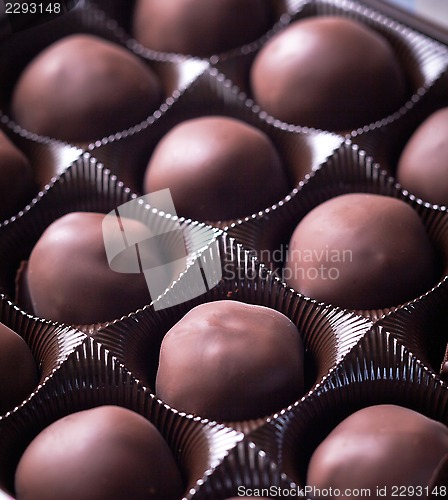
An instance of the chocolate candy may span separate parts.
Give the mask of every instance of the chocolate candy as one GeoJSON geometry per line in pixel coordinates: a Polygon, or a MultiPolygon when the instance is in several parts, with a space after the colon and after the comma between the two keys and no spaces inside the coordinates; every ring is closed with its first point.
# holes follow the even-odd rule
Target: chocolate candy
{"type": "Polygon", "coordinates": [[[123,130],[137,124],[148,117],[160,104],[162,97],[161,87],[157,77],[141,60],[119,45],[103,40],[91,35],[78,34],[64,38],[50,46],[42,52],[25,68],[14,89],[11,106],[14,119],[24,128],[41,135],[76,143],[91,141],[123,130]]]}
{"type": "Polygon", "coordinates": [[[187,54],[203,57],[223,52],[253,41],[262,35],[269,27],[272,21],[271,8],[268,0],[172,0],[137,0],[134,13],[133,30],[135,38],[144,46],[157,51],[187,54]]]}
{"type": "Polygon", "coordinates": [[[13,410],[15,406],[21,403],[27,397],[31,394],[38,384],[38,372],[37,365],[30,350],[22,337],[0,322],[0,416],[8,411],[13,410]]]}
{"type": "Polygon", "coordinates": [[[307,474],[307,486],[314,490],[309,493],[311,498],[321,498],[317,490],[340,490],[340,494],[329,494],[327,498],[349,498],[348,491],[358,488],[370,488],[371,496],[378,497],[392,498],[393,487],[409,487],[422,488],[421,497],[426,498],[430,497],[425,489],[429,487],[439,466],[448,454],[448,428],[444,425],[410,409],[392,405],[378,405],[363,409],[351,415],[341,423],[325,438],[312,455],[307,474]],[[386,492],[382,495],[377,493],[377,487],[386,492]]]}
{"type": "Polygon", "coordinates": [[[312,127],[337,131],[345,131],[356,128],[382,118],[397,110],[405,102],[406,88],[404,75],[392,48],[382,36],[362,24],[348,18],[333,16],[320,16],[296,21],[269,41],[256,57],[251,70],[251,83],[253,96],[263,109],[282,121],[312,127]]]}
{"type": "Polygon", "coordinates": [[[8,138],[4,133],[0,131],[0,222],[9,217],[15,214],[25,207],[27,203],[31,201],[33,194],[38,191],[32,178],[31,167],[28,160],[25,156],[8,138]]]}
{"type": "Polygon", "coordinates": [[[170,189],[178,215],[202,221],[228,220],[246,216],[268,207],[277,202],[287,195],[289,190],[288,182],[277,151],[267,135],[258,129],[238,120],[225,117],[214,116],[194,119],[183,122],[172,129],[159,143],[150,159],[144,179],[144,191],[148,193],[166,188],[170,189]]]}
{"type": "Polygon", "coordinates": [[[290,286],[299,292],[314,299],[350,309],[361,310],[376,309],[395,306],[417,297],[432,287],[437,282],[437,259],[422,222],[415,211],[403,201],[381,195],[354,193],[335,197],[318,206],[306,215],[297,226],[290,240],[283,276],[290,286]]]}
{"type": "Polygon", "coordinates": [[[446,160],[448,153],[448,108],[444,108],[434,113],[419,126],[407,143],[400,157],[397,170],[397,179],[404,188],[425,201],[444,206],[448,206],[448,164],[446,160]]]}
{"type": "Polygon", "coordinates": [[[265,307],[230,301],[221,301],[199,305],[189,312],[163,337],[156,383],[156,395],[177,410],[219,421],[238,421],[266,416],[285,407],[301,397],[304,391],[303,372],[303,349],[300,335],[295,326],[287,317],[277,311],[265,307]]]}
{"type": "Polygon", "coordinates": [[[15,478],[15,487],[18,500],[29,498],[51,500],[78,500],[85,497],[94,500],[130,498],[134,499],[177,500],[182,497],[183,489],[181,475],[169,448],[156,428],[142,416],[125,408],[110,406],[104,406],[75,413],[58,420],[42,431],[31,443],[25,451],[17,467],[15,478]]]}
{"type": "MultiPolygon", "coordinates": [[[[105,214],[76,212],[64,216],[52,223],[43,234],[32,250],[24,276],[24,286],[29,296],[32,313],[43,318],[75,325],[91,324],[116,319],[152,302],[144,274],[130,274],[123,272],[116,272],[109,267],[103,238],[102,225],[105,214]]],[[[126,224],[127,236],[132,235],[135,241],[142,241],[141,234],[145,236],[147,228],[140,222],[129,219],[126,224]]],[[[155,267],[160,264],[159,255],[143,245],[140,249],[142,262],[154,262],[155,267]]],[[[115,233],[118,239],[124,238],[120,230],[115,233]]],[[[111,218],[107,218],[106,224],[114,224],[111,218]]],[[[132,244],[129,251],[133,251],[132,244]]]]}

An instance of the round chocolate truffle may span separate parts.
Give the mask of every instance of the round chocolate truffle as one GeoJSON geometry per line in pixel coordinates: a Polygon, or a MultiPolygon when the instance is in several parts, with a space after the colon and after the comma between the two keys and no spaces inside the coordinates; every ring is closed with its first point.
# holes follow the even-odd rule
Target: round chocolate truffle
{"type": "Polygon", "coordinates": [[[15,214],[25,207],[31,200],[33,194],[37,192],[37,188],[33,182],[31,167],[28,160],[25,156],[8,138],[4,133],[0,131],[0,222],[5,219],[15,214]]]}
{"type": "Polygon", "coordinates": [[[267,31],[272,21],[270,2],[266,0],[137,0],[134,13],[133,28],[134,37],[144,46],[153,50],[186,54],[201,57],[209,56],[235,48],[255,40],[267,31]]]}
{"type": "Polygon", "coordinates": [[[75,413],[58,420],[42,431],[31,443],[22,455],[15,474],[15,489],[18,500],[31,498],[35,500],[75,500],[84,499],[97,500],[130,498],[134,499],[177,500],[182,497],[183,491],[181,475],[170,449],[154,425],[137,413],[124,408],[112,406],[102,406],[96,408],[75,413]]]}
{"type": "MultiPolygon", "coordinates": [[[[145,277],[142,273],[128,267],[129,272],[115,272],[109,265],[106,252],[103,231],[103,223],[109,228],[108,232],[115,240],[108,242],[117,248],[126,245],[125,237],[127,242],[143,242],[147,234],[147,227],[141,222],[130,219],[121,219],[122,227],[126,226],[125,235],[116,225],[116,219],[98,213],[74,212],[57,219],[44,232],[32,250],[24,274],[23,285],[27,293],[32,311],[35,315],[51,320],[76,325],[91,324],[116,319],[150,303],[151,299],[145,277]]],[[[148,264],[147,268],[159,266],[163,260],[154,245],[138,245],[140,261],[148,264]]],[[[136,249],[134,245],[128,244],[126,252],[117,256],[132,264],[136,249]]]]}
{"type": "Polygon", "coordinates": [[[148,117],[158,106],[162,98],[161,86],[157,77],[140,59],[119,45],[91,35],[77,34],[61,39],[44,50],[25,68],[14,89],[11,106],[13,118],[24,128],[38,134],[74,143],[88,142],[123,130],[137,124],[148,117]]]}
{"type": "Polygon", "coordinates": [[[231,301],[218,301],[197,306],[185,315],[165,336],[162,343],[156,382],[156,394],[166,403],[177,410],[218,421],[239,421],[266,416],[292,403],[302,396],[304,390],[303,371],[303,349],[301,337],[296,327],[286,316],[270,308],[231,301]]]}
{"type": "MultiPolygon", "coordinates": [[[[351,415],[336,427],[317,448],[312,456],[307,472],[307,485],[318,490],[340,490],[340,495],[329,496],[329,498],[349,498],[348,491],[360,488],[370,488],[372,495],[380,487],[388,493],[385,497],[392,498],[392,487],[423,487],[423,498],[428,498],[425,492],[438,468],[448,453],[448,429],[445,425],[412,410],[392,405],[378,405],[363,409],[351,415]]],[[[311,493],[311,498],[322,498],[311,493]]]]}
{"type": "Polygon", "coordinates": [[[178,215],[202,221],[228,220],[246,216],[273,205],[287,195],[289,191],[288,181],[279,156],[272,142],[265,133],[256,128],[236,119],[216,116],[198,118],[182,122],[167,133],[158,144],[149,161],[144,180],[144,191],[148,193],[169,187],[178,215]]]}
{"type": "Polygon", "coordinates": [[[0,415],[2,415],[24,401],[25,398],[29,396],[38,385],[38,370],[37,365],[30,350],[22,337],[10,329],[5,324],[0,323],[0,415]]]}
{"type": "Polygon", "coordinates": [[[316,300],[355,310],[379,309],[398,305],[417,297],[432,287],[437,281],[437,259],[422,222],[416,212],[403,201],[390,197],[372,194],[353,193],[335,197],[314,208],[300,221],[290,240],[283,276],[289,285],[297,291],[316,300]]]}
{"type": "Polygon", "coordinates": [[[448,206],[448,163],[446,159],[448,155],[448,108],[444,108],[432,114],[418,127],[407,143],[400,157],[397,170],[397,179],[404,188],[424,200],[436,205],[448,206]]]}
{"type": "Polygon", "coordinates": [[[275,117],[285,122],[334,131],[347,131],[383,118],[395,111],[404,103],[406,96],[406,86],[403,72],[392,48],[386,39],[366,26],[351,19],[337,16],[320,16],[296,21],[269,41],[258,54],[251,69],[251,85],[254,98],[262,108],[275,117]]]}

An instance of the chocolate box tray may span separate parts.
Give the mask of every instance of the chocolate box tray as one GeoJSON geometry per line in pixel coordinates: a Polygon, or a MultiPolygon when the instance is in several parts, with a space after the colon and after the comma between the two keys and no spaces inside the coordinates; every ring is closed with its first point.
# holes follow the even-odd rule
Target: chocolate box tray
{"type": "MultiPolygon", "coordinates": [[[[184,499],[221,500],[244,493],[250,496],[298,496],[305,485],[306,468],[313,450],[332,427],[357,410],[375,404],[392,404],[407,407],[448,425],[448,388],[441,372],[448,341],[446,304],[448,299],[448,216],[446,207],[433,205],[401,188],[393,175],[397,156],[417,126],[435,110],[448,106],[448,39],[422,21],[408,22],[376,1],[318,0],[271,0],[276,17],[269,31],[256,41],[232,51],[201,59],[177,54],[159,53],[143,48],[129,33],[129,10],[118,1],[79,2],[75,10],[49,23],[18,34],[0,44],[0,129],[30,159],[36,183],[35,194],[25,206],[0,224],[0,321],[23,337],[39,366],[39,385],[23,402],[0,417],[0,498],[14,496],[14,470],[24,449],[41,430],[65,415],[101,405],[119,405],[140,413],[157,427],[173,452],[184,479],[184,499]],[[90,324],[66,324],[35,316],[16,295],[17,275],[46,226],[60,217],[74,211],[107,213],[142,195],[142,177],[147,159],[165,132],[186,119],[215,114],[239,119],[267,134],[277,148],[292,181],[291,190],[275,204],[236,220],[198,221],[170,215],[147,205],[139,207],[146,220],[165,229],[181,227],[188,254],[207,263],[219,259],[221,278],[216,286],[193,298],[182,298],[192,267],[186,269],[159,299],[112,321],[90,324]],[[232,300],[269,307],[283,313],[297,326],[305,344],[305,395],[288,406],[262,418],[236,422],[214,422],[171,407],[156,397],[154,386],[161,340],[167,331],[195,305],[222,300],[232,300]],[[383,309],[356,311],[348,310],[301,295],[282,281],[276,263],[266,259],[262,250],[277,248],[297,223],[312,208],[337,195],[356,192],[380,194],[402,200],[416,211],[441,259],[440,274],[432,288],[406,302],[383,309]],[[352,17],[385,35],[400,54],[410,82],[408,100],[394,113],[343,135],[283,122],[269,115],[253,99],[243,84],[255,56],[268,40],[295,20],[329,14],[352,17]],[[163,82],[165,99],[149,117],[129,128],[89,142],[69,143],[30,132],[11,119],[9,105],[13,84],[28,61],[52,42],[72,33],[90,33],[119,44],[155,71],[163,82]],[[206,246],[194,247],[200,234],[214,235],[206,246]],[[173,300],[174,306],[159,309],[157,301],[173,300]]],[[[445,466],[434,485],[447,486],[445,466]]]]}

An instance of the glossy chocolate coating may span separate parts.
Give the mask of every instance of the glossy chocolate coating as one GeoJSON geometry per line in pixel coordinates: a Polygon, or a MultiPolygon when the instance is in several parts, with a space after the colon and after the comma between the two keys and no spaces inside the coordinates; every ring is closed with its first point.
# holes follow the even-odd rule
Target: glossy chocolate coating
{"type": "Polygon", "coordinates": [[[37,188],[33,182],[31,167],[28,160],[25,156],[9,139],[4,133],[0,131],[0,222],[9,217],[16,214],[30,202],[33,194],[37,192],[37,188]]]}
{"type": "Polygon", "coordinates": [[[437,259],[422,222],[415,211],[403,201],[389,197],[371,194],[354,193],[336,197],[321,204],[306,215],[297,226],[290,240],[283,276],[290,286],[301,293],[314,299],[350,309],[363,310],[384,308],[398,305],[417,297],[437,283],[437,259]]]}
{"type": "Polygon", "coordinates": [[[150,115],[162,101],[162,92],[158,78],[142,61],[121,46],[90,35],[78,34],[66,37],[50,46],[38,55],[24,70],[15,87],[11,103],[13,117],[22,127],[38,134],[74,143],[88,142],[121,131],[139,123],[150,115]]]}
{"type": "Polygon", "coordinates": [[[254,98],[264,110],[283,121],[316,128],[337,131],[347,131],[385,117],[398,109],[405,101],[405,80],[399,63],[389,43],[380,35],[362,24],[344,17],[330,16],[320,16],[297,21],[269,41],[256,57],[251,70],[251,84],[254,98]]]}
{"type": "Polygon", "coordinates": [[[184,316],[165,336],[162,343],[156,383],[156,395],[175,409],[217,421],[239,421],[266,416],[287,406],[302,396],[304,390],[303,373],[303,349],[300,335],[295,326],[286,316],[269,308],[230,301],[218,301],[197,306],[184,316]]]}
{"type": "Polygon", "coordinates": [[[16,333],[0,322],[0,416],[11,410],[31,394],[38,384],[38,372],[37,365],[29,348],[23,339],[16,333]]]}
{"type": "Polygon", "coordinates": [[[135,38],[144,46],[157,51],[187,54],[200,57],[204,57],[223,52],[255,40],[267,31],[272,21],[270,2],[266,0],[137,0],[134,13],[133,30],[135,38]]]}
{"type": "MultiPolygon", "coordinates": [[[[336,498],[350,498],[344,495],[345,489],[370,488],[373,495],[377,487],[387,487],[387,498],[392,498],[392,486],[420,487],[424,488],[430,485],[434,473],[448,452],[448,429],[445,425],[412,410],[392,405],[378,405],[363,409],[351,415],[341,423],[325,438],[312,455],[307,474],[307,485],[320,489],[332,488],[341,490],[341,495],[336,498]]],[[[423,490],[423,499],[428,497],[423,490]]]]}
{"type": "Polygon", "coordinates": [[[35,500],[78,500],[82,498],[94,500],[107,500],[130,498],[134,499],[177,500],[182,497],[183,489],[181,475],[170,449],[154,425],[140,415],[125,408],[110,406],[103,406],[75,413],[58,420],[42,431],[31,443],[25,451],[16,470],[15,485],[18,500],[31,498],[35,500]]]}
{"type": "Polygon", "coordinates": [[[425,201],[448,207],[448,108],[443,108],[430,116],[421,124],[408,141],[400,157],[397,170],[397,179],[404,188],[425,201]]]}
{"type": "Polygon", "coordinates": [[[182,122],[165,135],[157,146],[148,164],[144,181],[144,191],[148,193],[166,188],[170,189],[178,215],[202,221],[228,220],[247,216],[272,205],[287,195],[289,191],[288,181],[279,156],[269,137],[260,130],[241,121],[225,117],[213,116],[198,118],[182,122]]]}
{"type": "MultiPolygon", "coordinates": [[[[106,255],[102,229],[104,214],[76,212],[64,216],[52,223],[43,234],[32,250],[27,266],[25,283],[30,299],[33,314],[46,319],[77,325],[91,324],[116,319],[150,303],[151,299],[144,275],[115,272],[109,266],[106,255]]],[[[135,236],[135,241],[140,241],[139,236],[140,232],[145,231],[145,226],[136,220],[129,226],[135,236]]],[[[147,258],[156,261],[158,256],[149,254],[147,258]]],[[[117,238],[123,238],[122,233],[117,233],[117,238]]]]}

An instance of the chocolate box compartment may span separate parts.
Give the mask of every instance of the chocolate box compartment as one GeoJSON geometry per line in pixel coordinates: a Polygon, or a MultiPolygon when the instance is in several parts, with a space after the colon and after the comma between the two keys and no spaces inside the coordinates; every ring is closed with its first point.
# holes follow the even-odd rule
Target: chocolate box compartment
{"type": "Polygon", "coordinates": [[[39,372],[39,382],[35,389],[23,402],[0,417],[0,433],[2,437],[0,451],[0,490],[6,486],[6,477],[10,472],[10,465],[9,458],[14,458],[14,450],[8,450],[8,438],[5,432],[5,422],[10,422],[21,418],[20,416],[26,414],[28,408],[33,408],[46,392],[46,388],[62,364],[85,339],[85,335],[76,329],[35,318],[18,309],[13,303],[0,295],[0,321],[22,337],[30,349],[36,362],[39,372]]]}
{"type": "MultiPolygon", "coordinates": [[[[118,26],[124,30],[130,38],[132,35],[132,21],[136,0],[130,0],[123,2],[120,0],[90,0],[89,3],[95,5],[105,13],[108,18],[117,22],[118,26]]],[[[288,9],[292,8],[290,4],[294,5],[295,0],[266,0],[271,4],[272,14],[271,24],[274,24],[288,9]]],[[[240,46],[220,54],[224,55],[237,53],[241,50],[245,51],[258,41],[253,39],[241,47],[240,46]]],[[[203,60],[210,60],[214,55],[210,53],[210,57],[204,56],[203,60]]],[[[135,41],[137,45],[143,47],[139,42],[135,41]]],[[[189,56],[189,54],[177,54],[180,55],[185,55],[189,56]]]]}
{"type": "Polygon", "coordinates": [[[1,475],[0,486],[7,491],[12,492],[12,480],[17,461],[28,443],[42,430],[56,420],[74,412],[103,405],[118,405],[132,410],[144,416],[156,426],[172,450],[179,465],[184,478],[186,491],[194,489],[197,483],[221,462],[231,448],[244,437],[240,434],[223,426],[214,425],[180,415],[160,403],[120,365],[114,356],[92,338],[85,338],[84,342],[74,350],[46,382],[33,401],[21,407],[20,410],[0,420],[0,430],[2,434],[2,446],[0,450],[1,475]]]}
{"type": "Polygon", "coordinates": [[[436,374],[440,373],[446,346],[448,341],[447,328],[448,317],[446,307],[448,296],[447,283],[445,279],[436,293],[428,293],[421,298],[387,315],[376,323],[382,330],[398,340],[404,346],[430,371],[436,374]]]}
{"type": "MultiPolygon", "coordinates": [[[[24,339],[32,354],[38,370],[38,383],[33,391],[25,401],[34,399],[39,392],[46,381],[67,357],[83,340],[85,336],[83,333],[72,328],[36,318],[33,317],[23,312],[4,296],[0,294],[0,322],[5,325],[24,339]]],[[[8,414],[14,413],[20,407],[27,403],[22,402],[18,407],[9,409],[8,414]]],[[[6,416],[0,414],[0,420],[6,416]]]]}
{"type": "MultiPolygon", "coordinates": [[[[54,179],[50,186],[21,213],[16,217],[0,225],[0,254],[2,258],[0,269],[0,290],[12,300],[17,301],[21,308],[27,309],[28,304],[26,293],[22,293],[23,285],[23,272],[25,264],[36,242],[50,224],[64,215],[74,212],[94,212],[107,214],[137,197],[134,193],[86,152],[62,174],[54,179]]],[[[195,223],[184,224],[183,231],[177,218],[172,218],[139,200],[127,211],[127,216],[138,220],[150,228],[154,234],[165,234],[164,243],[165,254],[179,246],[179,231],[183,239],[186,261],[194,259],[194,255],[206,246],[209,239],[214,239],[219,230],[195,223]]],[[[93,332],[99,325],[77,325],[87,332],[93,332]]],[[[173,281],[182,270],[173,267],[173,281]]]]}
{"type": "Polygon", "coordinates": [[[439,78],[429,87],[425,86],[417,92],[410,103],[401,109],[399,113],[386,122],[369,128],[353,131],[350,135],[351,140],[370,155],[374,156],[377,162],[391,175],[395,175],[400,156],[412,134],[424,120],[436,111],[448,105],[448,95],[446,91],[448,75],[448,51],[446,57],[446,66],[439,78]]]}
{"type": "MultiPolygon", "coordinates": [[[[371,157],[347,140],[319,169],[306,176],[305,181],[298,186],[282,205],[246,220],[235,223],[225,230],[247,248],[253,251],[270,267],[281,274],[283,259],[279,258],[272,262],[272,257],[278,253],[285,258],[283,245],[287,243],[294,229],[306,214],[325,201],[345,193],[368,193],[384,195],[403,200],[413,208],[421,218],[430,239],[439,258],[439,279],[428,292],[437,293],[437,289],[446,280],[446,274],[448,243],[446,230],[448,221],[445,211],[437,209],[410,196],[403,192],[391,177],[381,170],[371,157]]],[[[377,318],[403,305],[391,303],[389,308],[384,309],[358,312],[372,318],[377,318]]]]}
{"type": "Polygon", "coordinates": [[[85,154],[79,158],[62,174],[54,179],[18,216],[7,221],[0,225],[0,231],[2,264],[0,272],[1,278],[0,290],[13,300],[15,294],[15,288],[16,274],[22,261],[27,259],[35,242],[50,223],[57,218],[74,210],[107,212],[132,199],[132,194],[121,182],[89,155],[85,154]]]}
{"type": "MultiPolygon", "coordinates": [[[[144,58],[139,50],[131,50],[135,43],[114,21],[110,19],[99,9],[88,2],[84,8],[80,5],[62,16],[43,25],[39,25],[23,32],[19,32],[3,42],[0,52],[0,67],[4,76],[4,85],[1,90],[0,97],[0,109],[8,111],[9,100],[16,82],[25,66],[44,49],[60,39],[73,34],[89,34],[114,43],[125,48],[161,76],[166,97],[170,96],[174,89],[179,89],[185,85],[186,79],[179,79],[179,74],[189,74],[185,71],[175,70],[175,65],[190,61],[193,66],[200,63],[200,67],[206,66],[206,62],[184,57],[154,52],[146,53],[144,58]],[[172,66],[171,70],[162,68],[172,66]]],[[[196,70],[189,73],[191,77],[197,74],[196,70]]]]}
{"type": "MultiPolygon", "coordinates": [[[[233,83],[215,69],[207,69],[174,100],[170,101],[170,106],[163,109],[164,113],[149,126],[126,136],[92,146],[90,150],[93,155],[106,165],[137,193],[141,193],[144,173],[150,157],[159,141],[174,127],[185,120],[214,115],[234,118],[257,128],[266,134],[272,141],[282,160],[292,187],[298,184],[307,173],[317,168],[343,141],[343,137],[330,133],[309,131],[298,127],[284,127],[260,119],[251,104],[233,83]]],[[[229,222],[220,221],[217,225],[221,227],[226,226],[229,222]]]]}
{"type": "MultiPolygon", "coordinates": [[[[305,349],[305,378],[306,394],[314,391],[322,382],[330,371],[371,326],[371,322],[359,316],[332,307],[318,305],[313,301],[305,299],[286,287],[262,265],[232,239],[223,234],[217,240],[221,258],[222,278],[219,284],[203,295],[170,308],[155,311],[150,307],[117,321],[105,325],[94,333],[94,337],[118,357],[120,362],[148,387],[153,388],[157,369],[160,343],[166,331],[196,305],[217,300],[233,300],[270,307],[288,316],[297,327],[303,338],[305,349]]],[[[260,418],[255,420],[225,423],[234,428],[246,432],[264,423],[266,418],[260,418]]],[[[176,287],[182,284],[182,279],[188,279],[188,271],[174,284],[169,292],[175,296],[179,293],[176,287]]]]}
{"type": "MultiPolygon", "coordinates": [[[[66,142],[50,137],[42,136],[21,127],[20,123],[14,122],[9,114],[9,101],[16,82],[25,66],[44,49],[56,41],[73,34],[90,34],[121,47],[138,59],[156,74],[160,80],[165,98],[156,110],[140,123],[131,124],[128,130],[118,130],[107,138],[103,137],[92,138],[91,148],[107,140],[112,140],[147,126],[157,116],[161,114],[174,97],[178,93],[201,73],[208,63],[201,61],[155,53],[142,57],[137,50],[131,50],[132,42],[115,21],[109,19],[100,9],[88,3],[84,8],[82,2],[78,7],[61,17],[43,25],[16,34],[2,43],[0,54],[0,67],[5,85],[2,86],[0,94],[0,125],[5,132],[27,149],[38,146],[43,150],[40,154],[44,156],[42,163],[36,166],[36,175],[42,188],[56,174],[62,172],[62,167],[57,164],[58,157],[67,146],[66,142]],[[33,144],[27,144],[28,139],[33,144]]],[[[72,144],[77,148],[89,148],[89,142],[72,144]]]]}
{"type": "Polygon", "coordinates": [[[392,404],[412,409],[444,424],[448,424],[448,386],[428,369],[397,339],[379,326],[375,326],[371,331],[358,342],[332,372],[322,386],[312,395],[270,421],[265,427],[256,430],[248,437],[258,446],[266,451],[269,457],[276,461],[280,471],[286,474],[289,479],[303,487],[309,458],[318,444],[336,425],[350,414],[364,407],[380,404],[392,404]]]}
{"type": "MultiPolygon", "coordinates": [[[[204,467],[191,466],[198,471],[191,476],[196,478],[187,494],[188,498],[209,498],[212,494],[219,498],[233,494],[236,485],[281,484],[294,484],[282,470],[286,469],[295,477],[297,456],[288,455],[289,451],[311,427],[310,423],[322,408],[326,410],[349,400],[355,407],[369,403],[371,398],[384,401],[382,389],[386,386],[387,400],[404,404],[421,410],[446,423],[446,387],[432,372],[423,366],[426,362],[426,346],[420,326],[433,309],[422,304],[432,304],[431,297],[441,295],[429,292],[429,303],[423,298],[386,317],[380,334],[366,337],[347,355],[344,348],[345,356],[335,358],[339,363],[315,389],[312,394],[272,418],[241,442],[239,434],[232,434],[232,443],[239,443],[221,463],[221,459],[229,448],[229,440],[225,438],[221,447],[216,440],[211,447],[211,451],[221,450],[219,459],[204,474],[204,467]],[[411,338],[415,345],[424,344],[423,351],[416,356],[414,345],[408,347],[400,335],[405,333],[405,327],[400,331],[403,314],[403,323],[415,326],[417,333],[412,332],[411,338]],[[383,333],[388,342],[387,355],[380,345],[383,333]],[[413,388],[410,395],[405,395],[409,387],[413,388]],[[390,324],[397,313],[397,323],[390,324]],[[371,345],[367,350],[362,346],[371,345]]],[[[172,423],[174,428],[180,421],[170,409],[155,403],[152,395],[122,367],[115,371],[114,381],[110,387],[102,384],[110,365],[111,354],[92,339],[88,339],[57,372],[50,377],[44,394],[42,390],[29,402],[4,419],[0,419],[0,431],[14,429],[8,439],[11,446],[17,446],[16,438],[35,421],[49,421],[55,418],[50,409],[52,404],[65,411],[67,406],[74,406],[70,396],[80,380],[80,390],[88,394],[92,379],[108,397],[104,401],[117,401],[116,394],[125,383],[132,387],[134,396],[126,399],[124,405],[147,405],[157,410],[153,417],[172,423]],[[101,352],[96,367],[83,367],[89,372],[89,376],[66,376],[73,366],[76,372],[85,357],[84,351],[101,352]]],[[[277,308],[282,296],[289,303],[290,313],[297,311],[299,302],[311,322],[320,306],[293,293],[283,285],[272,285],[278,281],[268,277],[267,269],[262,269],[261,290],[254,289],[251,285],[237,290],[233,283],[229,291],[238,300],[249,301],[259,294],[262,299],[277,308]]],[[[76,163],[93,174],[87,183],[83,173],[79,176],[73,172],[79,167],[70,170],[61,178],[81,192],[94,193],[103,185],[115,187],[120,182],[108,172],[105,177],[94,160],[87,160],[88,156],[84,156],[76,163]]],[[[152,324],[148,319],[149,308],[121,321],[112,322],[102,339],[119,359],[126,344],[130,338],[128,328],[134,320],[136,326],[139,320],[152,324]]],[[[229,232],[236,231],[242,240],[253,241],[259,218],[272,220],[272,225],[261,227],[272,230],[276,223],[276,208],[267,210],[262,218],[258,213],[243,223],[235,222],[229,232]]],[[[51,200],[45,202],[49,212],[58,210],[66,202],[64,190],[54,189],[51,181],[51,192],[38,197],[51,200]]],[[[2,227],[0,231],[2,246],[8,246],[16,241],[25,242],[27,235],[2,227]]],[[[11,122],[2,122],[19,141],[29,140],[19,128],[13,130],[11,122]]],[[[349,148],[343,153],[336,153],[336,158],[346,155],[356,164],[359,150],[349,148]]],[[[363,165],[372,172],[373,179],[379,176],[379,170],[372,168],[372,163],[359,153],[363,165]]],[[[125,192],[117,196],[117,205],[132,198],[131,191],[120,185],[125,192]]],[[[203,436],[202,423],[198,424],[195,418],[179,416],[197,424],[191,426],[199,436],[203,436]]],[[[313,174],[300,183],[298,190],[307,197],[307,190],[302,187],[308,184],[313,174]]],[[[34,202],[32,208],[24,208],[25,216],[34,222],[34,202]]],[[[90,210],[91,194],[87,194],[82,201],[83,207],[90,210]]],[[[385,126],[381,126],[380,138],[393,137],[385,126]]],[[[89,405],[94,396],[82,396],[78,399],[89,405]]],[[[16,307],[5,297],[0,306],[16,307]]],[[[347,335],[347,351],[353,344],[354,338],[347,335]]],[[[324,196],[333,188],[323,183],[324,196]]],[[[240,260],[239,251],[231,250],[232,257],[240,260]]],[[[120,142],[115,137],[99,143],[120,142]]],[[[218,426],[223,436],[229,431],[222,426],[218,426]]],[[[8,227],[17,227],[16,221],[10,221],[8,227]]],[[[396,191],[390,183],[387,188],[391,193],[396,191]]],[[[352,320],[356,325],[359,319],[352,314],[352,320]]],[[[290,203],[288,196],[280,206],[290,203]]],[[[181,456],[188,462],[188,452],[181,456]]],[[[325,311],[334,310],[329,306],[325,306],[325,311]]],[[[410,119],[412,114],[407,113],[405,118],[410,119]]],[[[19,310],[21,317],[25,317],[24,312],[19,310]]],[[[274,124],[281,130],[282,124],[274,124]]],[[[127,154],[123,146],[123,158],[127,154]]],[[[431,86],[430,97],[434,97],[431,86]]],[[[310,190],[309,196],[315,196],[310,190]]]]}
{"type": "MultiPolygon", "coordinates": [[[[49,185],[54,177],[62,173],[82,154],[82,150],[76,147],[70,146],[58,141],[28,133],[9,120],[9,118],[0,111],[0,127],[19,150],[24,153],[30,163],[33,177],[38,189],[43,190],[49,185]]],[[[38,191],[35,192],[37,197],[38,191]]]]}
{"type": "Polygon", "coordinates": [[[448,79],[448,47],[418,32],[415,38],[415,33],[402,25],[399,25],[402,32],[413,41],[414,37],[417,41],[418,59],[423,69],[424,80],[411,99],[394,115],[388,118],[384,123],[380,122],[351,132],[350,139],[369,154],[374,155],[376,159],[390,174],[394,174],[399,155],[414,130],[432,113],[439,109],[448,105],[448,96],[446,91],[448,79]]]}
{"type": "MultiPolygon", "coordinates": [[[[419,33],[396,22],[361,3],[339,0],[316,0],[300,2],[289,9],[289,15],[284,15],[281,22],[257,47],[233,57],[218,57],[212,60],[213,65],[233,80],[250,96],[250,92],[248,84],[248,75],[250,67],[259,49],[274,35],[278,33],[295,21],[315,16],[336,15],[357,20],[376,31],[387,39],[394,49],[401,63],[408,82],[408,100],[399,105],[395,112],[371,124],[367,123],[363,126],[352,132],[353,137],[378,129],[378,135],[375,145],[379,145],[380,149],[385,147],[380,143],[384,137],[380,131],[388,124],[397,120],[402,114],[406,114],[407,120],[418,119],[419,114],[427,108],[433,108],[441,97],[440,87],[437,83],[447,68],[447,51],[445,46],[419,33]]],[[[261,117],[275,119],[260,108],[261,117]]],[[[306,126],[306,123],[298,123],[298,125],[306,126]]]]}
{"type": "Polygon", "coordinates": [[[193,495],[187,498],[197,500],[207,500],[212,498],[216,500],[223,500],[233,497],[241,496],[241,492],[251,496],[263,491],[269,491],[277,496],[284,492],[289,496],[295,485],[289,481],[284,473],[280,473],[275,461],[271,461],[264,451],[248,439],[244,439],[235,446],[218,466],[211,475],[207,476],[193,495]]]}

